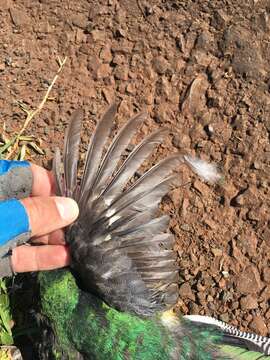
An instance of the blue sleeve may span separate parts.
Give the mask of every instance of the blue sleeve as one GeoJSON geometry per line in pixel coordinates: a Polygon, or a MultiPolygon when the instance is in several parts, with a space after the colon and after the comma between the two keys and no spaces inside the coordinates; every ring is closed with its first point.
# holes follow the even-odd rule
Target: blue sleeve
{"type": "Polygon", "coordinates": [[[7,173],[11,170],[15,168],[22,167],[29,167],[30,165],[28,161],[16,161],[4,160],[0,160],[0,176],[1,176],[7,173]]]}
{"type": "Polygon", "coordinates": [[[28,216],[24,207],[17,199],[28,197],[32,190],[32,171],[29,162],[25,161],[16,161],[0,160],[0,257],[4,255],[15,246],[25,242],[30,238],[30,233],[31,233],[28,216]]]}

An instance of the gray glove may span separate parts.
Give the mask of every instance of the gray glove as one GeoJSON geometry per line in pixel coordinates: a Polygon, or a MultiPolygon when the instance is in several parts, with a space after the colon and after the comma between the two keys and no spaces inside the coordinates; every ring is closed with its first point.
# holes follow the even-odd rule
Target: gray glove
{"type": "Polygon", "coordinates": [[[25,209],[18,199],[27,197],[31,194],[33,177],[29,162],[23,161],[14,161],[0,160],[0,277],[11,276],[13,273],[10,262],[11,251],[15,247],[28,241],[31,235],[29,220],[25,209]]]}

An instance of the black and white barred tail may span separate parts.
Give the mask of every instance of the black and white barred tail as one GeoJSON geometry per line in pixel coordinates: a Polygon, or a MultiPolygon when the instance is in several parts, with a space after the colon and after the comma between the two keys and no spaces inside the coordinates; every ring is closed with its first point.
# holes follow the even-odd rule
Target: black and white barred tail
{"type": "Polygon", "coordinates": [[[260,352],[265,355],[270,356],[270,338],[252,333],[245,332],[241,331],[235,327],[224,322],[211,317],[206,316],[192,315],[188,315],[183,318],[196,323],[197,326],[211,326],[215,327],[223,332],[222,343],[225,345],[230,345],[249,349],[251,351],[260,352]]]}

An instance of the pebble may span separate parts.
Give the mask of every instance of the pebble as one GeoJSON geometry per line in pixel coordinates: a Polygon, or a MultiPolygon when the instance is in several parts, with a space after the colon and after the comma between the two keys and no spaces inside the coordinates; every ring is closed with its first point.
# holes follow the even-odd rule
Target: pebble
{"type": "Polygon", "coordinates": [[[190,137],[186,134],[180,134],[182,135],[175,134],[174,136],[173,134],[172,142],[173,146],[177,147],[175,148],[186,150],[190,148],[191,141],[190,137]]]}
{"type": "Polygon", "coordinates": [[[11,6],[9,10],[12,21],[15,26],[20,27],[21,27],[29,23],[30,20],[26,13],[23,11],[18,9],[13,6],[11,6]]]}
{"type": "Polygon", "coordinates": [[[268,283],[270,283],[270,267],[265,267],[263,270],[263,280],[268,283]]]}
{"type": "Polygon", "coordinates": [[[195,301],[195,296],[192,291],[190,284],[187,282],[183,284],[182,284],[179,289],[179,294],[182,300],[183,299],[189,299],[193,301],[195,301]]]}
{"type": "Polygon", "coordinates": [[[199,306],[194,302],[189,302],[189,307],[190,313],[191,315],[195,315],[199,314],[199,310],[200,310],[199,306]]]}
{"type": "Polygon", "coordinates": [[[261,284],[260,277],[258,270],[253,266],[249,266],[241,273],[236,282],[236,290],[241,293],[244,294],[254,294],[258,292],[261,288],[261,284]]]}
{"type": "Polygon", "coordinates": [[[75,14],[77,13],[73,14],[72,18],[71,19],[73,25],[82,29],[84,29],[87,25],[88,21],[87,16],[86,16],[82,14],[75,14]]]}
{"type": "Polygon", "coordinates": [[[106,77],[109,77],[112,71],[112,69],[109,64],[101,64],[98,68],[96,72],[96,76],[97,80],[102,79],[106,77]]]}
{"type": "Polygon", "coordinates": [[[263,336],[267,336],[268,332],[267,326],[266,325],[262,317],[260,316],[255,316],[249,326],[251,327],[249,328],[255,332],[255,333],[263,335],[263,336]]]}
{"type": "Polygon", "coordinates": [[[223,313],[225,314],[221,314],[219,317],[220,320],[227,323],[229,322],[230,318],[228,313],[223,313]]]}
{"type": "Polygon", "coordinates": [[[252,295],[248,295],[246,296],[241,298],[240,301],[241,309],[244,310],[249,310],[258,308],[258,304],[256,298],[252,295]]]}
{"type": "Polygon", "coordinates": [[[110,63],[112,59],[112,55],[110,47],[111,46],[107,44],[107,45],[104,46],[101,50],[99,56],[101,60],[103,60],[104,63],[110,63]]]}
{"type": "Polygon", "coordinates": [[[196,179],[193,184],[193,188],[200,192],[203,196],[207,196],[208,192],[209,194],[209,190],[208,186],[199,180],[196,179]]]}
{"type": "Polygon", "coordinates": [[[128,80],[128,74],[129,70],[127,66],[123,66],[117,65],[115,69],[114,74],[115,78],[119,80],[126,81],[128,80]]]}
{"type": "Polygon", "coordinates": [[[219,9],[214,12],[214,16],[212,17],[211,24],[213,26],[217,29],[219,30],[225,27],[228,22],[230,18],[226,12],[222,9],[219,9]]]}
{"type": "Polygon", "coordinates": [[[167,60],[164,57],[160,56],[156,58],[155,57],[152,64],[155,71],[160,75],[164,74],[168,69],[169,68],[169,64],[167,60]]]}
{"type": "Polygon", "coordinates": [[[217,257],[222,256],[223,252],[221,249],[215,248],[211,248],[211,253],[212,251],[213,255],[217,257]]]}

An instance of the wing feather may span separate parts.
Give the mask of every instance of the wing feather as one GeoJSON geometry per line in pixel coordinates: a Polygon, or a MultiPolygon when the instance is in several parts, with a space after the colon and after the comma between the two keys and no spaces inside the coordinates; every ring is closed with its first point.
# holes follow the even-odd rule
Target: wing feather
{"type": "Polygon", "coordinates": [[[66,194],[69,197],[73,195],[77,182],[77,166],[79,155],[79,146],[80,140],[81,124],[83,116],[83,111],[80,109],[75,111],[72,115],[65,135],[64,150],[64,174],[66,194]]]}
{"type": "Polygon", "coordinates": [[[112,142],[107,152],[102,161],[96,177],[95,184],[95,193],[100,193],[101,191],[107,184],[108,179],[110,179],[111,174],[113,174],[123,152],[127,147],[138,128],[144,120],[147,114],[143,113],[140,113],[130,119],[127,123],[119,132],[115,137],[112,142]]]}
{"type": "Polygon", "coordinates": [[[61,195],[64,196],[65,194],[65,190],[63,186],[61,170],[61,164],[62,166],[60,149],[58,148],[56,148],[53,160],[52,166],[52,170],[54,174],[55,178],[56,190],[56,195],[61,196],[61,195]]]}
{"type": "MultiPolygon", "coordinates": [[[[169,217],[159,215],[158,206],[163,196],[175,185],[177,177],[173,172],[180,165],[186,163],[190,164],[191,158],[186,159],[178,154],[163,160],[151,168],[135,181],[130,182],[138,169],[150,155],[156,146],[162,142],[168,130],[159,130],[146,138],[124,159],[125,150],[136,130],[145,117],[144,113],[137,115],[127,123],[114,139],[106,152],[106,147],[116,111],[115,103],[107,111],[98,124],[89,143],[81,185],[76,185],[75,174],[77,167],[77,152],[72,158],[71,149],[78,149],[79,125],[73,119],[66,136],[64,162],[64,178],[67,189],[62,189],[79,199],[80,215],[74,224],[68,228],[66,237],[71,250],[71,266],[77,275],[82,288],[99,296],[109,305],[123,311],[128,311],[143,316],[150,316],[175,304],[178,294],[178,268],[176,262],[176,256],[173,250],[174,238],[168,231],[169,217]]],[[[59,189],[61,190],[61,175],[58,170],[60,156],[56,155],[54,167],[59,189]]]]}
{"type": "Polygon", "coordinates": [[[106,142],[112,128],[113,124],[114,117],[118,106],[114,103],[109,108],[98,123],[89,143],[89,144],[86,156],[86,160],[81,183],[81,187],[80,192],[81,196],[79,200],[79,204],[83,208],[87,199],[92,190],[92,187],[95,181],[98,170],[106,142]]]}

